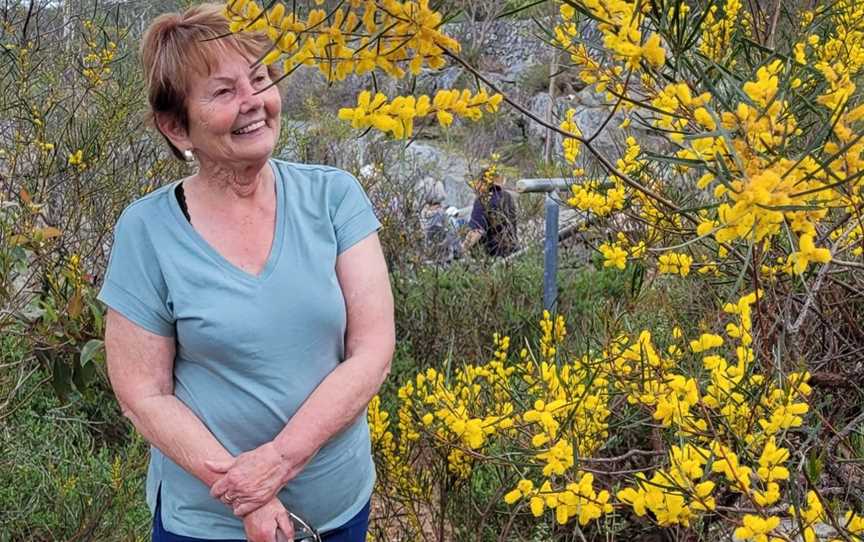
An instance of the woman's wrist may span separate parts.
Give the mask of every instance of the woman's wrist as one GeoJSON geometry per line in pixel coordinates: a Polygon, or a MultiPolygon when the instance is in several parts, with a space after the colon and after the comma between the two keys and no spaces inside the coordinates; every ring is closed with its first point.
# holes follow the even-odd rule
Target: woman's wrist
{"type": "Polygon", "coordinates": [[[309,454],[297,446],[297,438],[284,438],[281,434],[268,444],[273,446],[274,450],[280,459],[282,467],[282,483],[285,484],[295,477],[313,454],[309,454]]]}

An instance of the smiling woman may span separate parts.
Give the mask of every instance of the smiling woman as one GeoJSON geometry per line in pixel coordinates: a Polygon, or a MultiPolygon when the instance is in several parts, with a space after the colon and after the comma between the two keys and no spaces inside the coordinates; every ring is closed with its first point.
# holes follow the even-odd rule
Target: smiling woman
{"type": "Polygon", "coordinates": [[[392,294],[376,231],[380,226],[358,181],[344,171],[324,166],[285,163],[271,158],[280,130],[281,99],[272,69],[254,63],[268,46],[264,36],[248,33],[216,39],[229,33],[219,5],[203,4],[180,14],[160,15],[143,37],[142,54],[153,123],[178,158],[197,160],[196,174],[165,186],[126,207],[117,224],[109,265],[99,298],[109,306],[106,333],[109,378],[122,409],[152,446],[146,496],[154,515],[153,539],[158,542],[185,542],[216,539],[276,542],[279,532],[290,539],[295,531],[290,514],[303,519],[327,541],[364,541],[375,475],[364,409],[388,373],[394,345],[392,294]]]}
{"type": "Polygon", "coordinates": [[[229,98],[237,94],[238,83],[249,82],[255,94],[270,86],[261,98],[269,98],[268,106],[278,108],[269,120],[271,128],[278,134],[280,105],[278,87],[270,84],[278,75],[275,65],[250,67],[269,45],[269,41],[261,33],[215,34],[218,27],[229,28],[220,12],[221,6],[204,4],[181,14],[174,13],[161,15],[153,21],[142,39],[141,52],[148,88],[152,119],[178,159],[186,159],[182,151],[191,147],[179,147],[163,128],[162,123],[170,124],[175,132],[187,129],[190,116],[189,108],[198,105],[230,104],[229,98]],[[234,62],[224,62],[228,56],[234,62]]]}
{"type": "Polygon", "coordinates": [[[273,85],[266,66],[249,67],[255,60],[239,51],[228,49],[222,56],[219,63],[206,73],[192,72],[189,77],[189,91],[185,101],[186,113],[185,124],[175,113],[156,111],[156,124],[174,148],[191,149],[201,164],[217,164],[221,162],[248,163],[253,167],[271,155],[279,135],[281,108],[281,98],[277,87],[273,85]]]}

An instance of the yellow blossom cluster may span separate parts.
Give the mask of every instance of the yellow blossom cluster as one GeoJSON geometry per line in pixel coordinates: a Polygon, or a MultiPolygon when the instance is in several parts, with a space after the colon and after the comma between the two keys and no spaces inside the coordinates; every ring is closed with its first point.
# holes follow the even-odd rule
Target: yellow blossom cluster
{"type": "Polygon", "coordinates": [[[621,183],[602,183],[597,180],[588,180],[584,182],[573,184],[570,188],[571,194],[567,201],[568,205],[584,211],[590,212],[600,217],[605,217],[616,211],[622,210],[625,206],[626,200],[626,191],[621,183]]]}
{"type": "Polygon", "coordinates": [[[596,491],[593,486],[593,475],[577,470],[575,458],[593,456],[608,438],[607,419],[610,413],[608,406],[607,381],[597,373],[593,362],[584,357],[565,364],[553,358],[567,336],[566,324],[560,315],[554,319],[545,311],[540,323],[542,361],[538,364],[524,356],[517,374],[527,386],[526,395],[535,398],[533,405],[524,412],[522,420],[532,436],[530,444],[535,450],[532,460],[539,467],[544,480],[535,492],[533,482],[523,480],[504,499],[511,504],[522,498],[528,499],[532,513],[539,518],[547,508],[553,511],[557,522],[563,524],[576,516],[581,525],[612,511],[608,490],[596,491]]]}
{"type": "Polygon", "coordinates": [[[694,259],[689,255],[684,253],[669,252],[663,254],[658,258],[659,266],[659,272],[662,274],[676,274],[685,277],[689,274],[694,259]]]}
{"type": "Polygon", "coordinates": [[[610,495],[607,490],[595,491],[593,484],[593,473],[584,473],[574,482],[568,483],[565,489],[556,491],[547,479],[540,488],[535,489],[532,480],[522,479],[515,489],[508,493],[504,499],[507,504],[513,504],[520,499],[529,499],[531,512],[536,517],[541,517],[547,508],[554,511],[556,521],[560,524],[565,524],[572,518],[577,518],[580,525],[584,526],[593,520],[612,512],[613,508],[609,501],[610,495]]]}
{"type": "MultiPolygon", "coordinates": [[[[674,142],[679,143],[683,142],[686,129],[690,123],[690,118],[694,118],[697,122],[701,120],[701,124],[708,124],[708,128],[713,121],[704,106],[711,100],[711,94],[707,92],[694,96],[690,86],[685,82],[669,84],[657,92],[655,97],[649,102],[657,115],[653,122],[656,127],[668,133],[670,139],[674,142]],[[695,111],[700,111],[699,115],[695,111]]],[[[686,158],[690,157],[679,153],[681,157],[686,158]]]]}
{"type": "MultiPolygon", "coordinates": [[[[624,61],[631,69],[637,69],[643,60],[655,68],[664,66],[666,53],[662,46],[660,35],[651,32],[643,41],[642,23],[645,18],[643,11],[647,9],[647,5],[623,0],[586,0],[581,3],[599,21],[598,28],[603,34],[603,44],[616,60],[624,61]]],[[[560,10],[562,20],[569,21],[575,17],[575,8],[567,3],[562,3],[560,10]]]]}
{"type": "MultiPolygon", "coordinates": [[[[756,268],[771,278],[784,274],[802,275],[815,264],[826,264],[846,250],[857,256],[864,252],[859,231],[842,232],[828,227],[832,207],[854,215],[861,210],[864,179],[864,138],[860,137],[864,106],[857,103],[856,75],[864,68],[864,10],[861,3],[845,0],[832,7],[828,32],[816,23],[812,12],[801,13],[802,30],[816,24],[807,39],[791,44],[794,58],[806,71],[772,58],[741,83],[737,92],[717,100],[714,95],[722,85],[699,89],[698,81],[668,80],[647,68],[651,62],[629,63],[627,41],[635,47],[630,31],[647,35],[648,27],[638,11],[638,3],[594,0],[577,2],[581,10],[595,20],[604,37],[604,51],[587,49],[581,39],[573,5],[561,4],[562,23],[555,28],[556,42],[567,50],[582,79],[599,93],[605,91],[610,106],[640,111],[639,115],[681,148],[675,151],[675,172],[699,171],[698,185],[716,204],[696,223],[698,236],[715,238],[719,260],[725,258],[730,242],[768,242],[759,253],[765,255],[756,268]],[[828,125],[831,138],[821,147],[809,148],[799,156],[786,156],[787,149],[807,147],[806,137],[799,124],[800,109],[788,100],[795,92],[810,93],[814,102],[833,115],[828,125]],[[829,250],[821,245],[820,223],[836,246],[829,250]],[[633,84],[630,70],[638,70],[639,84],[633,84]],[[618,24],[624,21],[634,22],[624,32],[618,24]],[[793,235],[784,235],[787,227],[793,235]]],[[[727,0],[709,7],[701,24],[700,52],[729,71],[734,65],[730,47],[735,31],[752,38],[752,23],[739,0],[727,0]]],[[[647,228],[646,240],[661,237],[664,231],[679,229],[681,221],[663,222],[671,215],[639,190],[630,195],[623,191],[617,201],[631,201],[647,228]]],[[[629,145],[616,167],[658,193],[667,188],[648,175],[637,145],[629,145]]],[[[577,185],[570,203],[579,208],[609,214],[609,206],[593,190],[577,185]]],[[[718,274],[724,269],[722,262],[712,262],[702,253],[700,272],[718,274]]],[[[575,159],[575,140],[564,141],[565,160],[575,159]]],[[[573,124],[569,112],[561,127],[573,124]]]]}
{"type": "Polygon", "coordinates": [[[783,538],[768,535],[780,525],[780,518],[776,516],[769,516],[764,518],[754,514],[746,514],[743,519],[743,525],[735,530],[735,537],[740,540],[744,541],[761,542],[783,542],[783,538]]]}
{"type": "Polygon", "coordinates": [[[265,11],[253,0],[227,0],[223,14],[229,19],[231,32],[264,31],[273,43],[273,49],[262,59],[265,64],[271,64],[284,57],[283,68],[286,74],[301,65],[316,66],[327,81],[340,81],[352,74],[364,74],[377,69],[394,78],[402,78],[409,72],[415,75],[420,73],[424,65],[436,69],[445,66],[444,51],[458,52],[460,47],[457,41],[441,32],[442,15],[430,7],[428,0],[402,2],[395,0],[351,0],[328,14],[322,9],[312,9],[304,16],[298,12],[295,4],[289,9],[280,1],[265,11]]]}
{"type": "MultiPolygon", "coordinates": [[[[783,499],[783,485],[790,479],[788,434],[802,424],[810,391],[807,372],[792,372],[777,380],[759,371],[752,345],[754,308],[765,293],[755,290],[722,307],[729,320],[721,333],[706,332],[688,339],[680,328],[672,329],[672,342],[663,349],[656,347],[651,331],[643,330],[637,337],[619,336],[601,352],[571,358],[564,345],[569,334],[563,317],[545,312],[540,321],[539,356],[535,359],[526,347],[512,357],[509,337],[493,336],[494,354],[487,363],[458,366],[449,376],[432,368],[418,373],[399,388],[398,437],[390,432],[388,415],[375,400],[368,411],[372,436],[386,480],[398,474],[407,480],[395,485],[401,492],[417,494],[423,469],[412,468],[426,446],[439,450],[437,456],[445,459],[445,471],[455,482],[470,479],[478,462],[493,460],[507,465],[515,448],[521,450],[513,467],[520,476],[503,498],[508,505],[526,505],[536,518],[550,512],[559,524],[578,521],[582,526],[613,511],[613,496],[599,484],[582,459],[595,457],[610,441],[611,399],[623,396],[628,404],[647,411],[660,427],[673,433],[680,444],[670,446],[664,460],[648,474],[638,474],[614,496],[638,516],[650,515],[662,526],[691,526],[701,515],[714,511],[719,496],[735,492],[760,507],[774,506],[783,499]],[[685,356],[701,356],[702,364],[688,372],[685,356]]],[[[771,537],[776,527],[770,516],[744,513],[737,517],[741,538],[771,537]]],[[[818,514],[802,508],[806,524],[813,524],[818,514]]]]}
{"type": "Polygon", "coordinates": [[[451,125],[455,115],[476,121],[482,118],[484,109],[490,113],[496,111],[503,97],[499,94],[489,95],[483,90],[473,94],[467,89],[463,90],[439,90],[431,100],[426,94],[416,98],[412,96],[399,96],[390,101],[384,93],[378,93],[373,97],[369,91],[363,91],[358,97],[357,107],[340,109],[338,115],[341,120],[351,122],[352,127],[361,129],[371,127],[389,134],[398,139],[412,137],[415,119],[434,115],[441,126],[446,127],[451,125]]]}
{"type": "Polygon", "coordinates": [[[628,136],[626,139],[626,148],[623,156],[617,160],[616,167],[624,173],[632,175],[638,174],[645,165],[646,161],[638,158],[641,152],[641,147],[634,136],[628,136]]]}
{"type": "Polygon", "coordinates": [[[627,401],[631,404],[642,404],[648,406],[656,404],[656,393],[663,385],[662,381],[666,371],[676,365],[676,358],[672,355],[664,356],[653,346],[651,331],[643,330],[634,341],[624,335],[611,342],[603,357],[608,360],[604,371],[617,377],[612,381],[617,389],[626,393],[627,401]]]}
{"type": "Polygon", "coordinates": [[[401,429],[411,435],[411,439],[419,438],[421,432],[432,435],[437,444],[448,449],[449,471],[461,479],[470,476],[472,459],[469,451],[482,449],[496,433],[511,429],[514,423],[513,414],[514,406],[506,393],[507,387],[506,383],[515,369],[511,367],[505,368],[501,359],[506,358],[509,347],[509,338],[495,336],[496,348],[495,358],[486,364],[478,366],[467,365],[456,371],[454,378],[446,383],[444,375],[432,368],[418,375],[399,389],[399,396],[406,411],[405,427],[401,429]],[[487,402],[480,399],[486,399],[491,406],[487,411],[482,408],[487,402]]]}
{"type": "MultiPolygon", "coordinates": [[[[565,160],[570,164],[575,164],[580,151],[580,144],[578,140],[572,137],[565,137],[562,142],[564,155],[565,160]]],[[[560,127],[563,130],[580,138],[582,134],[574,119],[576,110],[570,107],[565,114],[565,120],[561,122],[560,127]]]]}
{"type": "MultiPolygon", "coordinates": [[[[813,263],[828,263],[832,258],[829,250],[815,246],[816,225],[827,216],[830,207],[848,205],[850,209],[861,203],[854,191],[833,190],[831,185],[838,178],[853,178],[864,170],[864,145],[854,140],[852,126],[864,116],[864,106],[851,110],[839,116],[833,131],[839,142],[826,144],[825,151],[837,154],[837,159],[830,161],[827,167],[813,156],[808,155],[796,160],[788,158],[771,159],[763,155],[783,146],[789,138],[802,134],[787,101],[777,98],[783,66],[779,60],[759,68],[754,80],[744,83],[742,90],[752,102],[739,102],[735,110],[719,112],[720,128],[734,135],[730,141],[723,137],[708,136],[690,139],[686,148],[678,152],[678,156],[696,162],[701,161],[712,166],[713,172],[704,173],[697,183],[698,188],[707,189],[713,184],[712,194],[719,202],[715,220],[703,220],[696,229],[699,236],[713,234],[718,243],[727,243],[738,239],[755,241],[772,240],[782,232],[785,224],[798,235],[798,250],[790,249],[786,260],[778,269],[770,266],[762,268],[771,274],[777,271],[801,274],[813,263]],[[847,142],[847,152],[839,154],[840,146],[847,142]],[[722,181],[717,175],[723,169],[722,181]]],[[[716,114],[693,115],[701,128],[710,132],[717,129],[716,114]]]]}
{"type": "Polygon", "coordinates": [[[94,34],[98,32],[92,20],[84,20],[85,41],[86,47],[84,57],[80,60],[83,67],[81,74],[89,80],[94,87],[104,84],[111,72],[111,66],[117,53],[117,44],[112,41],[108,41],[104,46],[100,46],[96,41],[94,34]]]}
{"type": "Polygon", "coordinates": [[[75,167],[79,171],[83,171],[87,168],[87,164],[83,158],[83,150],[80,149],[70,154],[67,160],[68,165],[75,167]]]}
{"type": "Polygon", "coordinates": [[[700,395],[697,383],[693,378],[671,372],[683,354],[683,350],[674,345],[670,346],[665,355],[655,348],[650,331],[644,329],[635,340],[631,341],[626,337],[620,337],[613,342],[605,357],[611,361],[605,369],[615,376],[611,379],[616,388],[627,393],[627,401],[631,404],[637,404],[654,410],[651,416],[665,427],[674,427],[682,434],[700,433],[706,430],[705,422],[692,414],[691,409],[699,403],[700,395]]]}
{"type": "Polygon", "coordinates": [[[380,401],[372,401],[368,414],[373,442],[381,465],[382,477],[401,476],[412,481],[393,484],[395,489],[408,495],[420,484],[419,475],[408,466],[424,458],[424,445],[439,450],[439,456],[446,459],[446,473],[456,482],[471,477],[474,464],[506,443],[528,439],[524,444],[529,451],[524,463],[530,467],[531,476],[525,477],[506,495],[505,502],[512,504],[524,499],[536,516],[549,510],[560,524],[576,518],[583,525],[613,510],[608,490],[596,489],[592,474],[579,470],[576,458],[593,456],[608,440],[608,383],[597,371],[599,361],[580,358],[567,361],[559,350],[568,335],[563,317],[554,317],[546,312],[540,322],[542,358],[534,359],[525,348],[511,361],[509,337],[494,335],[495,353],[488,362],[476,365],[467,364],[455,369],[449,377],[432,368],[422,371],[399,388],[399,424],[396,429],[398,437],[390,430],[387,413],[381,410],[380,401]],[[515,397],[530,398],[529,402],[515,401],[515,397]]]}
{"type": "Polygon", "coordinates": [[[557,315],[553,322],[552,316],[548,310],[543,312],[543,317],[539,323],[542,334],[540,341],[540,352],[544,361],[553,361],[557,352],[556,345],[563,343],[567,334],[566,323],[563,315],[557,315]]]}
{"type": "MultiPolygon", "coordinates": [[[[752,342],[752,308],[763,292],[752,292],[723,307],[733,319],[725,328],[731,344],[718,334],[704,333],[689,342],[689,350],[703,357],[703,365],[709,376],[703,392],[704,377],[682,375],[679,362],[684,350],[675,344],[669,346],[666,356],[654,345],[651,333],[645,329],[635,340],[619,337],[603,356],[610,360],[603,368],[614,388],[627,393],[628,403],[651,409],[653,418],[675,431],[684,444],[670,448],[667,467],[656,469],[651,476],[637,475],[633,485],[618,491],[618,500],[630,506],[639,517],[650,511],[660,525],[689,525],[697,515],[713,508],[716,487],[743,494],[762,507],[772,506],[781,499],[781,483],[789,479],[789,448],[780,445],[780,439],[790,430],[801,425],[808,404],[803,400],[810,392],[807,373],[789,373],[780,385],[767,382],[764,375],[753,372],[754,352],[748,347],[752,342]],[[738,363],[730,364],[722,352],[727,347],[734,351],[738,363]]],[[[755,536],[771,532],[774,527],[759,530],[766,525],[744,516],[742,526],[755,536]]],[[[672,334],[677,341],[685,338],[677,327],[672,334]]]]}
{"type": "MultiPolygon", "coordinates": [[[[724,58],[730,52],[739,12],[742,6],[741,0],[726,0],[722,9],[722,14],[719,13],[718,4],[712,3],[702,24],[702,38],[698,48],[708,58],[719,64],[723,62],[724,58]]],[[[731,60],[730,64],[735,62],[731,60]]]]}
{"type": "MultiPolygon", "coordinates": [[[[370,440],[375,450],[376,461],[384,464],[379,464],[378,469],[388,473],[388,482],[396,485],[399,492],[406,495],[418,495],[422,493],[422,485],[417,478],[416,473],[405,459],[406,455],[411,448],[411,441],[420,436],[409,432],[399,432],[400,439],[398,443],[392,431],[390,431],[390,414],[385,410],[381,408],[381,398],[376,395],[370,402],[367,409],[367,415],[370,431],[370,440]]],[[[408,427],[400,421],[400,428],[404,429],[408,427]]]]}
{"type": "Polygon", "coordinates": [[[691,522],[699,513],[715,509],[716,505],[715,499],[712,495],[716,484],[708,480],[702,481],[705,474],[704,467],[709,456],[707,451],[688,444],[682,447],[672,446],[668,459],[670,466],[665,469],[657,469],[651,478],[647,479],[641,472],[636,475],[635,486],[624,488],[617,493],[618,500],[632,507],[637,516],[645,516],[648,510],[653,514],[660,526],[678,525],[689,526],[691,522]]]}
{"type": "MultiPolygon", "coordinates": [[[[805,542],[815,542],[819,540],[816,529],[820,524],[825,524],[830,520],[820,498],[813,490],[807,492],[805,506],[790,506],[788,511],[791,516],[801,523],[801,533],[805,542]]],[[[858,542],[864,541],[864,517],[848,510],[839,522],[850,536],[846,539],[858,542]]],[[[841,538],[831,538],[829,542],[841,542],[841,538]]]]}
{"type": "Polygon", "coordinates": [[[624,270],[626,267],[628,252],[621,247],[619,243],[604,243],[600,245],[599,250],[604,259],[603,263],[604,267],[614,267],[620,270],[624,270]]]}

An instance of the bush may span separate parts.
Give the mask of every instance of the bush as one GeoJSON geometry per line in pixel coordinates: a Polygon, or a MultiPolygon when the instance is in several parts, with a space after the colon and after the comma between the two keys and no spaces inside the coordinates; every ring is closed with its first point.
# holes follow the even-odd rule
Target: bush
{"type": "Polygon", "coordinates": [[[6,398],[6,408],[0,408],[0,520],[3,526],[0,541],[44,541],[80,539],[128,541],[144,540],[150,524],[150,514],[144,502],[144,478],[149,447],[121,417],[111,394],[102,387],[89,387],[91,398],[76,394],[66,403],[61,403],[46,382],[52,377],[43,370],[26,370],[27,355],[20,345],[6,338],[0,345],[0,365],[11,369],[0,373],[0,397],[6,398]]]}

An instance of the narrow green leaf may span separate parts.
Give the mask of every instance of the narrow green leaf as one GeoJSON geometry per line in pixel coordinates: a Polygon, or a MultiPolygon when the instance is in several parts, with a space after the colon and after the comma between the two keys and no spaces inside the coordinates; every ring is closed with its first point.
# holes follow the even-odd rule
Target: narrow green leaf
{"type": "Polygon", "coordinates": [[[99,339],[91,339],[82,347],[80,355],[80,365],[85,366],[89,364],[93,361],[99,361],[104,353],[104,341],[99,339]]]}

